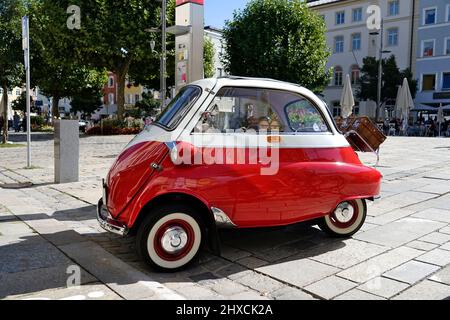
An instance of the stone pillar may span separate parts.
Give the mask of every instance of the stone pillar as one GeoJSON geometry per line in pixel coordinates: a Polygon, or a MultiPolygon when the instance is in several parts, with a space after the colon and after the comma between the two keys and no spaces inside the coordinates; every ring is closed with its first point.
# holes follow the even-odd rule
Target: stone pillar
{"type": "Polygon", "coordinates": [[[54,127],[55,131],[54,138],[54,173],[55,183],[79,182],[79,125],[77,120],[54,120],[54,127]]]}
{"type": "Polygon", "coordinates": [[[204,31],[204,0],[176,0],[176,26],[190,26],[192,31],[187,34],[181,35],[177,35],[175,41],[176,68],[175,75],[175,84],[177,93],[185,84],[204,78],[203,61],[204,31]]]}

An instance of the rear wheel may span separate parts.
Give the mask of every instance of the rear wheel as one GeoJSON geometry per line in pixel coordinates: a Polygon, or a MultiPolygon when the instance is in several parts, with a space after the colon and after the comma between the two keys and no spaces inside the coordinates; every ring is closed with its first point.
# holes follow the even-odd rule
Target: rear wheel
{"type": "Polygon", "coordinates": [[[367,213],[367,207],[364,199],[357,199],[355,200],[347,201],[340,204],[338,206],[332,213],[322,218],[318,224],[321,230],[335,237],[339,237],[343,238],[350,237],[360,230],[365,221],[367,213]]]}
{"type": "Polygon", "coordinates": [[[165,205],[152,210],[139,228],[136,240],[136,246],[139,256],[146,262],[152,266],[165,271],[175,271],[185,266],[194,260],[197,256],[204,238],[204,226],[201,218],[191,207],[183,205],[165,205]]]}

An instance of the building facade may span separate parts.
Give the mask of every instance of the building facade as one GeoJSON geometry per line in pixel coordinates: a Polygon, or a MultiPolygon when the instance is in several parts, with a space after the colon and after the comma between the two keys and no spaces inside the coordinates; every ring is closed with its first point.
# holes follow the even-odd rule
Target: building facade
{"type": "MultiPolygon", "coordinates": [[[[415,51],[414,44],[417,40],[415,38],[417,33],[413,31],[417,28],[415,21],[418,0],[318,0],[309,2],[308,6],[322,16],[327,26],[327,43],[332,53],[326,66],[333,69],[332,79],[323,92],[324,97],[334,115],[340,115],[340,99],[346,75],[350,76],[353,87],[354,93],[358,90],[358,82],[364,58],[369,56],[379,58],[381,35],[370,35],[375,31],[368,28],[367,22],[372,13],[368,12],[369,6],[379,6],[384,24],[383,48],[391,52],[384,55],[383,59],[394,54],[398,67],[402,70],[408,68],[414,71],[415,59],[415,51]]],[[[376,103],[372,101],[356,101],[355,113],[375,117],[376,103]]]]}
{"type": "Polygon", "coordinates": [[[206,26],[204,29],[205,37],[212,41],[214,48],[215,53],[214,60],[214,68],[215,72],[214,77],[220,77],[225,75],[224,68],[224,67],[221,61],[221,57],[223,53],[224,48],[223,43],[223,34],[222,30],[210,26],[206,26]]]}
{"type": "Polygon", "coordinates": [[[418,92],[416,96],[416,106],[420,107],[425,106],[438,107],[441,105],[450,105],[450,0],[429,0],[427,1],[420,1],[419,11],[420,15],[418,31],[418,43],[416,53],[417,60],[416,73],[416,77],[418,81],[418,92]]]}

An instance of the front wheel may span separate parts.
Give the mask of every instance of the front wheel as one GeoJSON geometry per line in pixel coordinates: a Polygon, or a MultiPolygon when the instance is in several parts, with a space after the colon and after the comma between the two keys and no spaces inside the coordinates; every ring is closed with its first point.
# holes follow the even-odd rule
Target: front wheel
{"type": "Polygon", "coordinates": [[[335,237],[343,238],[350,237],[360,230],[365,221],[367,213],[367,207],[364,199],[358,199],[341,203],[332,213],[322,218],[318,224],[321,230],[335,237]]]}
{"type": "Polygon", "coordinates": [[[202,221],[198,214],[194,210],[187,206],[183,205],[166,205],[153,210],[143,222],[139,229],[136,240],[136,246],[139,256],[146,262],[152,266],[164,271],[175,271],[187,265],[197,257],[204,237],[204,229],[202,221]]]}

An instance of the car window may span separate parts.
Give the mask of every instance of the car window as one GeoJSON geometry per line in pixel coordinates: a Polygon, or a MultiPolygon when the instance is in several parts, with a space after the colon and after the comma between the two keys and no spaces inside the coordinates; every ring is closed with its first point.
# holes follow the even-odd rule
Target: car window
{"type": "Polygon", "coordinates": [[[296,101],[290,103],[286,105],[285,110],[290,129],[296,132],[304,132],[308,133],[319,132],[325,132],[329,131],[327,126],[322,116],[317,109],[309,100],[303,98],[296,101]]]}
{"type": "Polygon", "coordinates": [[[169,129],[173,129],[177,126],[179,121],[184,117],[190,108],[197,99],[201,94],[201,89],[196,86],[187,86],[182,88],[176,96],[162,112],[156,120],[155,122],[169,129]]]}
{"type": "Polygon", "coordinates": [[[219,91],[210,104],[205,113],[195,126],[193,133],[202,133],[215,132],[229,133],[233,132],[242,133],[248,133],[271,134],[275,133],[292,134],[296,134],[300,132],[327,132],[328,128],[321,115],[313,104],[298,94],[287,91],[261,88],[223,87],[219,91]]]}

